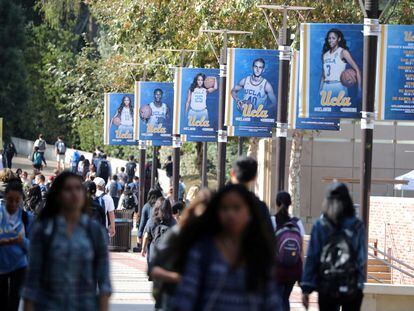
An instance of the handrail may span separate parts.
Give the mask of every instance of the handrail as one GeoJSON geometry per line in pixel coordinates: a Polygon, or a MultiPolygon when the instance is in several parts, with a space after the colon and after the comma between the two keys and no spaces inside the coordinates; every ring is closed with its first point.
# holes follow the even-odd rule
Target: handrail
{"type": "Polygon", "coordinates": [[[383,259],[379,258],[373,254],[369,252],[368,251],[368,255],[378,260],[379,260],[384,263],[388,266],[395,269],[408,276],[412,278],[414,278],[414,275],[408,272],[407,272],[396,266],[383,259]]]}
{"type": "Polygon", "coordinates": [[[380,254],[385,256],[403,266],[410,270],[414,271],[414,267],[411,266],[394,257],[391,255],[387,254],[384,252],[375,247],[369,245],[367,246],[375,251],[379,252],[380,254]]]}
{"type": "Polygon", "coordinates": [[[370,274],[367,274],[367,277],[373,279],[378,282],[381,283],[385,283],[383,281],[376,277],[370,274]]]}

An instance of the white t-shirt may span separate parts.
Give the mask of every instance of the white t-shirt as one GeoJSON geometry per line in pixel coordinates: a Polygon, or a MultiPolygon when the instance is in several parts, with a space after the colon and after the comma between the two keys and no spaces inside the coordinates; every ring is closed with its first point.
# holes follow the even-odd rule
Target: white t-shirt
{"type": "MultiPolygon", "coordinates": [[[[105,206],[105,214],[107,214],[115,210],[114,202],[112,198],[107,194],[104,194],[102,198],[104,202],[105,206]]],[[[97,197],[101,196],[104,192],[100,190],[97,190],[96,193],[96,197],[97,197]]],[[[108,228],[108,217],[106,217],[106,228],[108,228]]]]}
{"type": "Polygon", "coordinates": [[[191,94],[191,100],[190,107],[192,110],[199,111],[206,109],[207,91],[207,89],[205,88],[195,88],[193,92],[191,94]]]}
{"type": "Polygon", "coordinates": [[[341,56],[343,49],[344,48],[338,47],[336,51],[332,53],[330,52],[332,51],[327,51],[323,56],[323,65],[325,80],[327,82],[339,82],[340,80],[341,73],[346,69],[346,64],[347,63],[342,60],[341,56]]]}

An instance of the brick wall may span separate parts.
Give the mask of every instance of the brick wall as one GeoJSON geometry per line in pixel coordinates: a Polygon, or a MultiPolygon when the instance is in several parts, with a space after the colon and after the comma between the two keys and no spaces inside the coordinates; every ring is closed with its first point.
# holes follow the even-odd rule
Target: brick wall
{"type": "MultiPolygon", "coordinates": [[[[369,239],[378,239],[378,248],[390,253],[395,257],[414,267],[414,198],[384,197],[371,197],[369,235],[369,239]]],[[[394,284],[407,284],[414,285],[414,279],[407,276],[392,268],[392,279],[394,284]]],[[[396,262],[392,263],[399,266],[396,262]]],[[[413,271],[408,271],[413,274],[413,271]]]]}

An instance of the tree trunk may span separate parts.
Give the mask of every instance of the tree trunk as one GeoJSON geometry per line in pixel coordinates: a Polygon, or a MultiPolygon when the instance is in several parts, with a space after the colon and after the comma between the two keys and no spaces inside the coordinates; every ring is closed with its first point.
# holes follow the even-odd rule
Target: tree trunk
{"type": "Polygon", "coordinates": [[[289,171],[289,192],[292,198],[292,211],[294,216],[300,217],[301,202],[300,201],[300,192],[301,170],[301,161],[304,132],[300,130],[295,130],[292,135],[292,141],[290,158],[289,171]]]}
{"type": "Polygon", "coordinates": [[[196,166],[198,171],[198,175],[200,176],[201,179],[202,171],[203,151],[203,143],[201,142],[197,142],[196,145],[196,152],[197,156],[196,161],[196,166]]]}
{"type": "Polygon", "coordinates": [[[253,137],[254,138],[250,138],[249,145],[247,153],[247,156],[251,157],[257,160],[257,156],[259,144],[259,138],[253,137]]]}

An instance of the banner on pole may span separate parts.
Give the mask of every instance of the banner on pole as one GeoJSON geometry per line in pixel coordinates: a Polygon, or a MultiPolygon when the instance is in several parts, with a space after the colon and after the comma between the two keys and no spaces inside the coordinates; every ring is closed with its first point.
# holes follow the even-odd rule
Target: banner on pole
{"type": "Polygon", "coordinates": [[[136,145],[136,141],[134,139],[134,94],[118,93],[104,93],[104,144],[109,145],[136,145]]]}
{"type": "Polygon", "coordinates": [[[382,120],[414,120],[414,25],[381,25],[381,29],[380,42],[378,46],[377,77],[376,83],[377,119],[382,120]]]}
{"type": "Polygon", "coordinates": [[[218,120],[219,106],[219,69],[191,68],[184,68],[180,67],[176,68],[174,89],[175,87],[174,114],[174,126],[173,133],[178,134],[185,135],[187,141],[204,142],[208,142],[217,141],[218,120]]]}
{"type": "Polygon", "coordinates": [[[152,145],[160,146],[163,145],[171,145],[172,138],[172,134],[174,90],[173,83],[163,82],[140,82],[135,82],[135,102],[136,112],[135,117],[136,131],[137,135],[136,139],[142,141],[152,141],[152,145]]]}
{"type": "Polygon", "coordinates": [[[363,26],[354,24],[306,24],[301,24],[300,61],[300,73],[301,89],[299,94],[300,110],[300,117],[348,118],[361,119],[360,113],[362,104],[362,90],[363,48],[363,26]]]}
{"type": "Polygon", "coordinates": [[[279,69],[279,51],[275,50],[265,50],[249,49],[229,48],[227,54],[227,75],[225,125],[229,126],[268,127],[270,128],[275,126],[276,115],[277,111],[277,100],[279,69]]]}
{"type": "Polygon", "coordinates": [[[267,138],[271,138],[272,136],[272,128],[265,127],[261,127],[253,126],[254,127],[246,126],[239,126],[235,127],[233,126],[229,126],[228,129],[228,136],[233,137],[250,137],[267,138]]]}
{"type": "Polygon", "coordinates": [[[299,52],[295,50],[292,50],[291,66],[290,81],[289,114],[289,129],[314,130],[323,130],[340,131],[340,119],[322,118],[303,118],[299,117],[298,100],[300,86],[299,75],[299,67],[300,62],[299,57],[299,52]]]}

